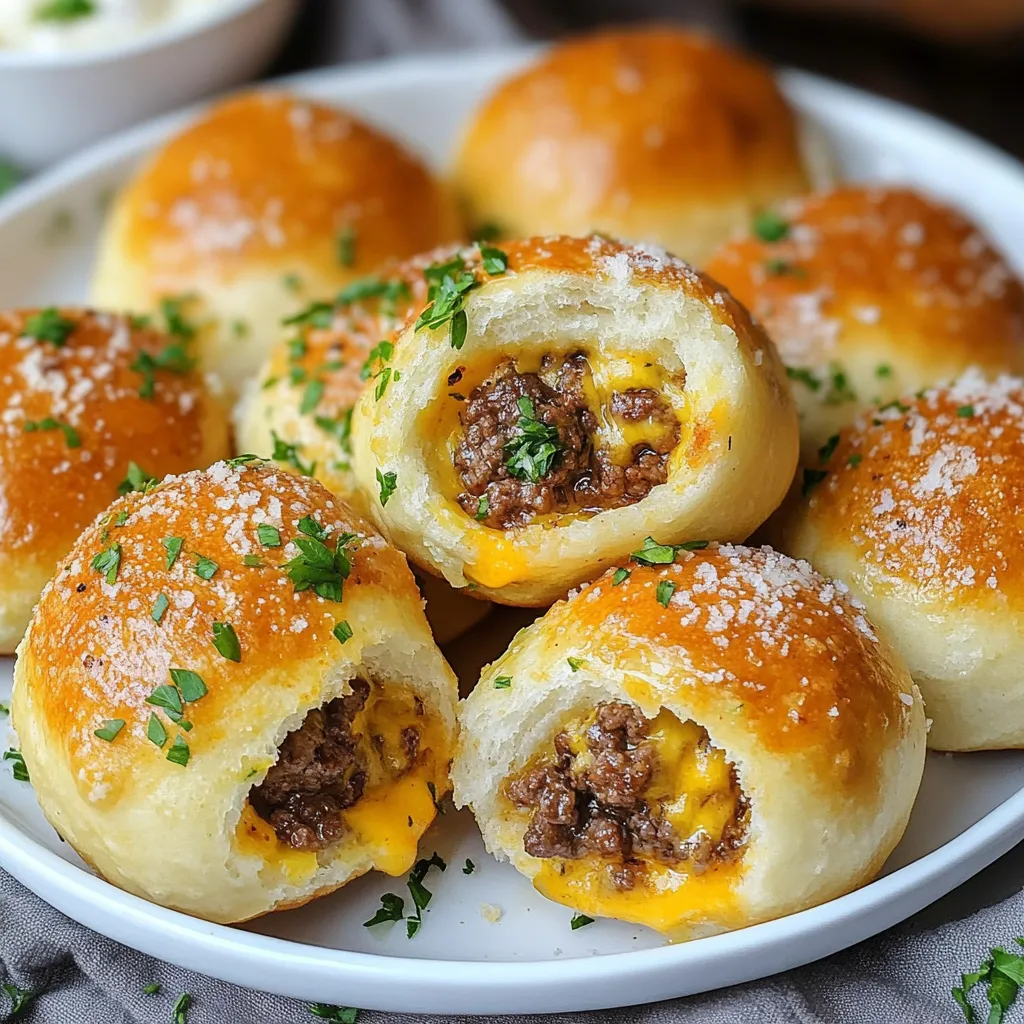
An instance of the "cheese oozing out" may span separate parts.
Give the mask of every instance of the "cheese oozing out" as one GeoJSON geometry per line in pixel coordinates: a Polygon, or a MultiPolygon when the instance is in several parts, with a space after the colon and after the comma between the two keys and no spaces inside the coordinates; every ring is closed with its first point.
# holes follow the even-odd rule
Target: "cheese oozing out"
{"type": "MultiPolygon", "coordinates": [[[[443,724],[408,687],[371,682],[365,703],[352,717],[349,732],[354,748],[355,760],[365,777],[359,797],[337,813],[341,820],[340,837],[321,849],[297,848],[279,836],[277,828],[256,809],[260,802],[251,794],[244,804],[234,838],[239,851],[262,859],[261,875],[269,874],[289,884],[302,884],[334,859],[356,848],[371,860],[375,868],[395,877],[409,870],[415,862],[420,837],[436,816],[436,797],[447,790],[447,760],[438,753],[445,748],[443,724]],[[415,754],[410,760],[405,734],[414,729],[418,737],[415,754]]],[[[258,793],[258,781],[252,793],[258,793]]]]}
{"type": "MultiPolygon", "coordinates": [[[[566,723],[554,743],[554,751],[533,759],[510,782],[540,768],[558,767],[576,789],[576,801],[580,811],[571,856],[538,856],[530,865],[534,885],[544,896],[592,916],[606,916],[645,925],[671,935],[706,917],[727,918],[733,905],[735,885],[743,873],[749,822],[749,805],[725,751],[711,745],[707,731],[691,720],[682,721],[666,708],[645,723],[644,734],[629,741],[608,760],[608,733],[595,735],[600,708],[566,723]],[[620,764],[623,771],[647,779],[640,787],[633,783],[633,798],[614,805],[602,802],[609,764],[620,764]],[[601,817],[618,824],[628,836],[626,853],[616,853],[585,837],[588,824],[601,817]],[[595,773],[605,778],[590,785],[595,773]]],[[[513,811],[520,830],[528,829],[530,815],[519,804],[513,811]]]]}

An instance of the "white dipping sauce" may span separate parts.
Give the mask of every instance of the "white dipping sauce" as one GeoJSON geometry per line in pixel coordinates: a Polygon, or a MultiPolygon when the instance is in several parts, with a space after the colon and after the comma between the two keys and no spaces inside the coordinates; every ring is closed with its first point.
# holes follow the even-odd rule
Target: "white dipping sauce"
{"type": "Polygon", "coordinates": [[[54,0],[0,0],[0,50],[6,49],[40,53],[58,53],[81,50],[106,48],[127,42],[170,24],[197,20],[216,8],[235,0],[90,0],[93,12],[62,20],[40,18],[37,13],[49,6],[54,0]]]}

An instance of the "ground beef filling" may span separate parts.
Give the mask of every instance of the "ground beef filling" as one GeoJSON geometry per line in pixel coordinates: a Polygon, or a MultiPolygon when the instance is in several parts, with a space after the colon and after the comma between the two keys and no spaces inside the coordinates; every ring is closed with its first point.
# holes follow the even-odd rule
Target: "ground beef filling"
{"type": "Polygon", "coordinates": [[[454,464],[465,490],[457,497],[464,511],[496,529],[524,525],[539,515],[573,509],[602,509],[625,506],[641,500],[653,487],[666,481],[668,456],[679,441],[679,423],[665,398],[657,391],[640,387],[613,394],[610,414],[628,423],[650,422],[653,426],[651,442],[635,443],[625,466],[613,462],[608,452],[594,446],[593,437],[598,425],[596,416],[585,402],[583,384],[589,371],[585,354],[575,353],[558,364],[554,356],[545,356],[541,373],[520,373],[511,360],[498,367],[492,379],[471,391],[461,417],[464,434],[454,453],[454,464]],[[519,398],[529,398],[537,420],[558,430],[558,450],[546,475],[538,481],[518,478],[508,467],[506,446],[521,436],[519,398]]]}
{"type": "Polygon", "coordinates": [[[657,755],[648,737],[650,723],[637,709],[625,703],[613,702],[598,706],[596,720],[586,733],[586,744],[594,758],[585,758],[586,769],[577,770],[566,732],[555,737],[556,761],[530,770],[506,784],[505,793],[514,805],[532,812],[524,840],[524,850],[534,857],[576,859],[593,854],[609,861],[613,883],[620,889],[632,889],[643,869],[639,857],[673,866],[686,862],[697,873],[729,856],[741,846],[746,832],[747,806],[742,797],[732,820],[717,843],[703,832],[693,837],[678,838],[670,824],[649,807],[645,795],[657,766],[657,755]]]}
{"type": "MultiPolygon", "coordinates": [[[[366,747],[351,735],[352,721],[366,703],[370,688],[367,682],[356,680],[351,694],[334,699],[323,707],[309,712],[301,727],[288,735],[281,745],[278,759],[262,783],[251,791],[250,802],[259,815],[270,823],[281,841],[298,850],[321,850],[341,837],[346,829],[340,812],[356,803],[362,795],[368,774],[366,747]]],[[[415,762],[418,751],[419,731],[408,727],[401,733],[406,771],[415,762]]]]}

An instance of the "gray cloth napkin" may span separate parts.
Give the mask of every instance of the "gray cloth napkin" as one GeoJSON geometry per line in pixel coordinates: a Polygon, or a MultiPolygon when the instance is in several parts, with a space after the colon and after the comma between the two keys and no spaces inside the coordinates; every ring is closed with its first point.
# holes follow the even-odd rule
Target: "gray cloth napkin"
{"type": "MultiPolygon", "coordinates": [[[[681,1000],[599,1013],[548,1016],[547,1020],[593,1024],[695,1022],[710,1024],[928,1024],[963,1020],[949,994],[959,975],[979,965],[991,946],[1011,943],[1024,929],[1024,847],[1019,847],[986,872],[901,927],[819,963],[760,982],[681,1000]],[[986,905],[1010,892],[1016,893],[994,907],[986,905]]],[[[156,961],[97,935],[63,917],[0,870],[0,980],[38,993],[17,1019],[27,1024],[167,1024],[179,994],[187,992],[193,997],[187,1024],[315,1024],[306,1005],[218,982],[156,961]],[[144,986],[159,982],[160,994],[144,994],[144,986]]],[[[501,4],[487,0],[327,0],[327,27],[318,43],[323,60],[362,59],[402,52],[491,46],[520,39],[518,24],[501,4]]],[[[688,4],[649,0],[664,13],[686,11],[690,18],[728,35],[728,5],[715,0],[691,0],[688,4]]],[[[508,8],[535,32],[558,32],[566,26],[544,0],[508,0],[508,8]]],[[[443,1018],[366,1012],[359,1019],[366,1023],[422,1021],[442,1024],[443,1018]]],[[[587,0],[588,16],[611,5],[608,0],[587,0]]],[[[1024,1020],[1024,995],[1006,1022],[1024,1020]]],[[[504,1017],[489,1019],[507,1024],[531,1018],[504,1017]]],[[[0,994],[0,1023],[10,1008],[0,994]]],[[[635,0],[629,5],[634,16],[644,4],[635,0]]]]}

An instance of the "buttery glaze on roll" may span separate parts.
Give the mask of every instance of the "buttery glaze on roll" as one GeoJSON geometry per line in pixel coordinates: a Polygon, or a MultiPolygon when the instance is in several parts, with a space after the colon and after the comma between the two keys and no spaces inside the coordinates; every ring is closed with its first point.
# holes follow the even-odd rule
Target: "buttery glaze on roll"
{"type": "Polygon", "coordinates": [[[744,226],[758,207],[809,190],[811,184],[802,155],[795,117],[766,66],[701,35],[664,26],[654,28],[607,30],[554,46],[532,64],[500,85],[478,110],[464,138],[455,169],[455,180],[474,224],[495,226],[506,238],[549,233],[585,235],[595,230],[625,239],[659,244],[691,262],[702,264],[714,247],[744,226]]]}
{"type": "Polygon", "coordinates": [[[232,390],[257,372],[277,337],[279,320],[369,272],[387,258],[405,257],[462,236],[454,203],[424,165],[394,140],[347,113],[281,93],[259,92],[240,95],[217,104],[157,153],[118,197],[105,232],[94,281],[95,302],[117,308],[154,310],[165,296],[193,296],[189,309],[200,324],[199,351],[204,368],[218,373],[232,390]]]}
{"type": "Polygon", "coordinates": [[[396,333],[392,357],[360,399],[353,414],[354,471],[378,522],[415,563],[459,586],[505,604],[544,605],[628,554],[650,533],[675,543],[698,538],[745,539],[781,501],[796,465],[797,419],[776,351],[742,307],[687,265],[659,250],[629,247],[595,236],[588,239],[548,237],[464,251],[424,271],[432,289],[396,333]]]}
{"type": "Polygon", "coordinates": [[[1020,518],[1024,502],[1024,380],[1004,376],[989,384],[974,370],[956,381],[891,404],[887,409],[866,414],[830,442],[815,465],[804,470],[803,497],[787,503],[770,526],[782,547],[848,582],[905,660],[922,691],[932,723],[928,745],[941,750],[1024,748],[1024,693],[1020,669],[1023,646],[1020,615],[1024,609],[1024,534],[1020,518]]]}
{"type": "MultiPolygon", "coordinates": [[[[351,421],[354,403],[365,388],[386,389],[391,334],[408,313],[416,299],[424,300],[427,290],[423,270],[434,261],[430,254],[399,265],[388,265],[380,274],[364,277],[339,291],[332,302],[315,301],[291,319],[260,373],[236,408],[236,436],[241,450],[277,459],[284,468],[319,479],[330,491],[364,513],[367,505],[352,472],[351,421]]],[[[458,592],[441,579],[426,573],[416,576],[426,600],[426,613],[437,642],[446,644],[486,616],[490,604],[458,592]]]]}
{"type": "Polygon", "coordinates": [[[40,592],[83,528],[124,489],[141,486],[146,478],[201,467],[230,453],[227,414],[193,369],[181,337],[167,336],[123,317],[75,308],[0,312],[0,654],[12,654],[22,636],[40,592]]]}
{"type": "Polygon", "coordinates": [[[486,670],[462,708],[460,740],[452,773],[456,803],[472,807],[489,851],[527,876],[542,894],[581,913],[645,924],[677,940],[748,926],[802,910],[847,893],[875,876],[905,829],[923,772],[926,728],[922,700],[904,666],[874,631],[843,585],[826,580],[807,565],[770,550],[714,545],[671,562],[673,549],[651,542],[639,556],[647,562],[604,574],[519,633],[506,653],[486,670]]]}
{"type": "Polygon", "coordinates": [[[786,363],[800,413],[804,457],[811,460],[833,432],[850,423],[863,410],[951,378],[975,364],[992,373],[1024,370],[1024,292],[1017,277],[977,226],[952,209],[907,189],[853,186],[785,203],[777,210],[765,210],[754,220],[752,234],[726,244],[708,263],[707,273],[730,289],[764,325],[786,363]]]}
{"type": "Polygon", "coordinates": [[[400,875],[414,864],[419,838],[435,816],[435,797],[446,792],[455,731],[456,680],[430,637],[413,577],[403,557],[317,482],[262,464],[236,462],[175,478],[119,500],[83,534],[40,599],[16,665],[12,718],[40,805],[54,827],[102,877],[151,901],[212,920],[229,923],[305,903],[370,870],[400,875]]]}

